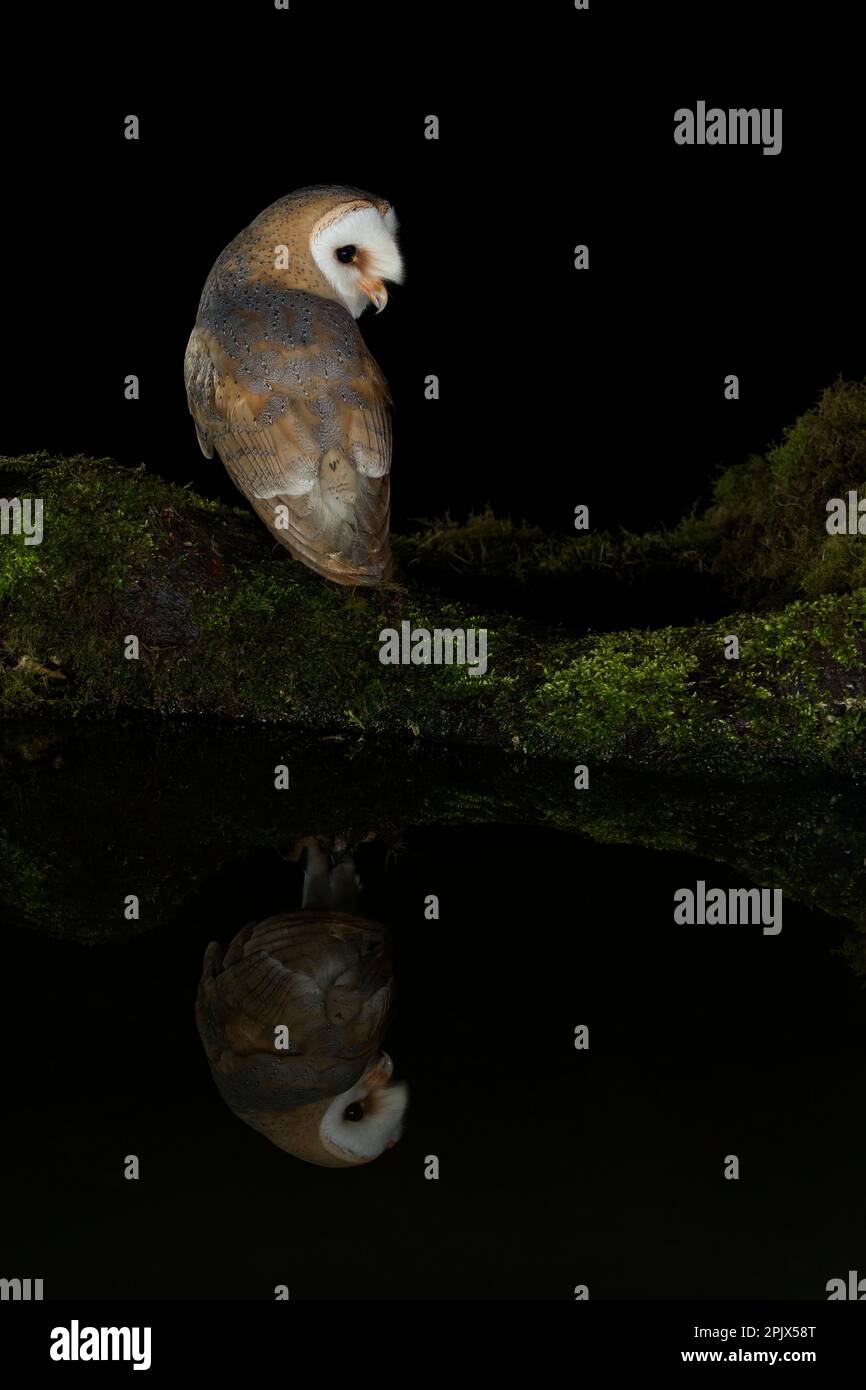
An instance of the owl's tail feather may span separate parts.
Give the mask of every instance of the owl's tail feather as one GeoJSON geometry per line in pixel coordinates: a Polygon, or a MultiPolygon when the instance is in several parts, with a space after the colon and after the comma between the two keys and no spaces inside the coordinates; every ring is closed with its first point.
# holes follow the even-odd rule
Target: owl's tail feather
{"type": "MultiPolygon", "coordinates": [[[[330,536],[325,532],[304,531],[298,524],[287,530],[276,525],[276,507],[287,504],[290,500],[296,505],[298,500],[278,497],[264,499],[249,497],[250,503],[276,539],[290,551],[294,557],[323,577],[343,586],[375,586],[388,580],[393,576],[394,562],[388,538],[388,518],[379,534],[363,538],[349,533],[350,539],[341,546],[342,536],[330,536]]],[[[345,532],[349,529],[342,526],[341,531],[345,532]]]]}

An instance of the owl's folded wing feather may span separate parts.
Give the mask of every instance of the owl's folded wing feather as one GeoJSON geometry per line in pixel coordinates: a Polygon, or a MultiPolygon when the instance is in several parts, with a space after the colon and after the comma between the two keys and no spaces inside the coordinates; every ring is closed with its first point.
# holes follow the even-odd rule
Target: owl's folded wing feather
{"type": "Polygon", "coordinates": [[[350,914],[285,914],[245,928],[235,937],[223,957],[217,942],[207,948],[196,1005],[197,1026],[219,1087],[232,1108],[245,1111],[275,1109],[309,1102],[349,1089],[381,1044],[391,1000],[391,971],[382,929],[350,914]],[[282,1024],[288,1029],[289,1050],[277,1050],[274,1030],[282,1024]]]}
{"type": "Polygon", "coordinates": [[[317,572],[342,584],[375,584],[390,575],[389,526],[392,438],[389,391],[383,375],[367,349],[351,315],[336,303],[300,291],[282,292],[265,285],[251,285],[243,309],[224,300],[215,290],[203,305],[186,351],[185,372],[188,401],[203,452],[211,458],[216,447],[231,477],[278,540],[317,572]]]}

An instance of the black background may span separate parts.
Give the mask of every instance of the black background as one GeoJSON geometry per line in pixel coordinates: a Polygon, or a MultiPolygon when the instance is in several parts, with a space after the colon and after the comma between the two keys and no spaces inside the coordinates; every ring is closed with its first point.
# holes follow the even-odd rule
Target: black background
{"type": "Polygon", "coordinates": [[[163,46],[156,60],[130,38],[123,63],[106,64],[97,81],[69,80],[64,99],[38,86],[14,115],[5,179],[20,195],[6,229],[7,401],[0,448],[109,455],[242,505],[218,461],[202,458],[186,407],[181,364],[205,277],[221,249],[266,206],[295,187],[329,181],[358,185],[391,199],[400,219],[407,276],[383,315],[363,314],[360,328],[389,379],[396,405],[392,516],[398,530],[411,518],[484,507],[571,532],[575,504],[586,501],[594,530],[671,523],[707,492],[719,468],[764,448],[837,377],[864,376],[862,226],[856,210],[863,126],[855,93],[841,80],[820,93],[772,65],[755,78],[737,62],[717,76],[706,73],[706,52],[671,56],[675,17],[630,16],[633,70],[624,69],[624,16],[604,6],[587,15],[553,4],[517,25],[492,6],[474,16],[450,6],[400,21],[387,8],[307,7],[296,2],[287,15],[264,6],[241,12],[207,6],[191,30],[174,17],[139,21],[163,46]],[[783,152],[765,157],[759,147],[679,147],[673,141],[674,111],[701,98],[710,105],[783,107],[783,152]],[[640,44],[655,41],[665,62],[639,63],[640,44]],[[589,244],[590,272],[573,269],[573,247],[589,244]],[[123,117],[140,116],[141,141],[123,139],[123,117]],[[127,373],[141,377],[141,401],[123,399],[127,373]],[[440,376],[441,400],[424,400],[424,378],[440,376]],[[724,400],[724,377],[740,377],[741,400],[724,400]],[[440,117],[441,140],[424,139],[424,116],[440,117]]]}
{"type": "Polygon", "coordinates": [[[50,1298],[273,1298],[274,1285],[287,1283],[292,1298],[570,1299],[581,1282],[595,1299],[826,1299],[825,1282],[857,1266],[866,1227],[860,1199],[863,1149],[863,985],[837,953],[845,928],[785,897],[782,932],[764,937],[760,926],[682,927],[672,921],[676,886],[739,886],[743,875],[707,860],[519,827],[407,829],[396,860],[361,899],[360,910],[391,926],[397,1003],[384,1042],[411,1095],[403,1140],[370,1166],[336,1172],[293,1160],[236,1120],[215,1090],[195,1028],[192,1008],[205,945],[216,936],[225,943],[239,924],[300,906],[299,874],[273,850],[235,860],[194,890],[173,922],[136,942],[88,947],[17,932],[6,937],[11,977],[22,982],[5,1010],[9,1037],[25,1041],[22,1063],[9,1071],[4,1106],[11,1144],[6,1163],[16,1199],[2,1242],[10,1269],[42,1275],[50,1298]],[[126,1154],[141,1158],[138,1182],[122,1177],[126,1154]],[[427,892],[440,897],[439,921],[422,916],[427,892]],[[738,1182],[722,1176],[727,1154],[741,1158],[738,1182]],[[439,1181],[423,1178],[428,1154],[440,1157],[439,1181]],[[576,1025],[589,1027],[589,1050],[574,1050],[576,1025]],[[31,1027],[37,979],[41,1028],[31,1027]]]}

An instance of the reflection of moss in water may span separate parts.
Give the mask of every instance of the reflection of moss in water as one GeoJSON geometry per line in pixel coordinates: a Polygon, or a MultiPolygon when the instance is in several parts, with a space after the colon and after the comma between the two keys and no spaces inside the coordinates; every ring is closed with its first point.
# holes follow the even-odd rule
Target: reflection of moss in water
{"type": "MultiPolygon", "coordinates": [[[[783,889],[786,896],[852,924],[844,949],[855,969],[866,972],[866,807],[856,788],[802,782],[754,787],[664,780],[639,774],[593,774],[589,791],[576,792],[566,769],[488,753],[403,751],[344,743],[292,745],[271,730],[215,728],[170,731],[163,728],[82,726],[35,742],[27,730],[7,726],[3,747],[0,812],[7,829],[0,857],[0,895],[14,921],[81,942],[122,939],[166,925],[196,888],[229,861],[271,846],[284,853],[295,836],[336,831],[358,839],[372,828],[384,831],[431,825],[525,824],[579,834],[591,840],[693,854],[730,866],[750,882],[783,889]],[[272,772],[279,761],[291,765],[291,792],[275,792],[272,772]],[[126,922],[122,904],[128,893],[141,894],[141,920],[126,922]]],[[[831,927],[827,948],[839,944],[839,932],[831,927]]]]}
{"type": "MultiPolygon", "coordinates": [[[[396,585],[374,592],[338,589],[289,559],[252,516],[197,497],[146,472],[80,458],[59,461],[41,455],[6,462],[0,484],[7,494],[45,498],[45,537],[41,546],[24,547],[23,537],[4,537],[0,550],[0,701],[7,716],[49,709],[65,716],[103,716],[126,710],[279,722],[291,728],[477,744],[563,759],[754,777],[784,766],[842,771],[865,763],[863,656],[866,626],[863,590],[802,602],[762,616],[742,614],[709,625],[575,637],[396,585]],[[486,676],[472,677],[465,667],[383,667],[378,660],[379,632],[406,619],[420,627],[487,627],[490,663],[486,676]],[[732,631],[741,641],[740,661],[725,661],[723,638],[732,631]],[[140,660],[124,660],[122,643],[131,632],[141,639],[140,660]]],[[[575,570],[571,561],[563,569],[570,584],[575,570]]],[[[410,561],[411,540],[398,547],[410,561]]]]}

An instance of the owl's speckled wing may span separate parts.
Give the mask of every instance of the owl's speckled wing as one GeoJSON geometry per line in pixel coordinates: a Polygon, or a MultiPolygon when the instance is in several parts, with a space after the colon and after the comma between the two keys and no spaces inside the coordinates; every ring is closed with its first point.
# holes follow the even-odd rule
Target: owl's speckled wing
{"type": "Polygon", "coordinates": [[[207,949],[196,1004],[196,1020],[217,1084],[231,1108],[239,1112],[279,1111],[346,1092],[358,1079],[380,1046],[391,1002],[392,976],[383,927],[350,914],[301,912],[276,916],[244,928],[231,942],[224,956],[215,941],[207,949]],[[280,1025],[288,1027],[288,1052],[275,1047],[275,1029],[280,1025]]]}
{"type": "Polygon", "coordinates": [[[255,281],[246,284],[241,305],[213,283],[206,291],[186,352],[185,375],[188,401],[203,452],[210,458],[216,448],[233,480],[280,542],[319,574],[345,585],[371,585],[390,576],[389,522],[392,439],[389,392],[384,377],[368,351],[351,315],[340,305],[313,294],[255,281]]]}

